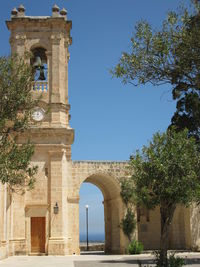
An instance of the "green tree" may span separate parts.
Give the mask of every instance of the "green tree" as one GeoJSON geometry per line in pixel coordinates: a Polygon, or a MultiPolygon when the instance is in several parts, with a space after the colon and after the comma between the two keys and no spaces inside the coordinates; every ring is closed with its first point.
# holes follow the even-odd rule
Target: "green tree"
{"type": "Polygon", "coordinates": [[[30,161],[34,151],[33,145],[28,142],[20,145],[18,145],[18,136],[30,127],[30,118],[32,110],[36,103],[36,102],[32,97],[31,91],[32,75],[32,70],[29,64],[26,63],[26,58],[23,59],[16,56],[12,57],[0,57],[0,180],[3,184],[7,184],[11,189],[17,191],[17,190],[24,191],[25,187],[32,188],[34,181],[34,175],[37,170],[36,166],[30,166],[30,161]]]}
{"type": "Polygon", "coordinates": [[[135,155],[131,156],[129,163],[129,169],[132,176],[122,181],[121,193],[126,202],[135,203],[135,205],[142,205],[149,209],[153,209],[158,206],[160,207],[161,223],[160,257],[161,266],[166,267],[168,264],[167,259],[167,255],[169,232],[175,209],[178,204],[181,205],[187,206],[194,202],[199,200],[200,196],[200,155],[198,150],[198,146],[194,137],[188,137],[188,131],[186,130],[178,132],[173,127],[163,134],[155,133],[152,140],[148,146],[144,146],[141,152],[137,151],[135,155]]]}
{"type": "Polygon", "coordinates": [[[166,19],[163,22],[160,30],[153,29],[151,25],[145,21],[141,21],[136,24],[135,30],[131,38],[131,45],[130,52],[124,52],[115,68],[111,72],[116,77],[121,78],[123,83],[130,83],[136,86],[150,83],[156,86],[168,83],[172,85],[172,91],[173,99],[177,101],[177,108],[172,120],[172,125],[176,125],[179,131],[187,127],[190,135],[193,135],[197,141],[200,140],[200,52],[200,6],[199,1],[191,1],[190,8],[182,8],[176,12],[169,12],[166,19]]]}

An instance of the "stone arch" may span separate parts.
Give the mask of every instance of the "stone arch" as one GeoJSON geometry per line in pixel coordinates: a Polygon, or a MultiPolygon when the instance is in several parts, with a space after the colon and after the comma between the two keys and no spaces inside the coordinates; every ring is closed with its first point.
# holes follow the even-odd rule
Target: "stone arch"
{"type": "Polygon", "coordinates": [[[47,52],[49,49],[49,44],[45,41],[42,40],[35,42],[35,40],[31,40],[33,41],[30,41],[28,46],[28,50],[31,51],[37,48],[41,48],[40,47],[45,49],[47,52]]]}
{"type": "Polygon", "coordinates": [[[127,239],[124,235],[122,230],[120,226],[121,219],[123,218],[125,209],[120,195],[120,191],[119,178],[126,176],[126,170],[127,162],[99,161],[73,161],[71,164],[71,177],[68,177],[68,181],[70,185],[68,188],[68,195],[67,199],[68,203],[68,216],[73,218],[73,222],[70,221],[68,227],[68,235],[71,241],[72,240],[71,244],[70,249],[73,253],[79,253],[79,193],[82,182],[89,182],[97,186],[101,191],[104,197],[104,209],[105,231],[106,245],[105,249],[107,253],[124,253],[125,249],[127,245],[127,239]]]}
{"type": "Polygon", "coordinates": [[[121,196],[120,195],[120,186],[118,181],[115,177],[108,173],[104,172],[95,172],[93,173],[88,175],[84,175],[80,180],[80,186],[78,190],[79,192],[80,190],[81,184],[85,182],[91,183],[97,186],[102,192],[104,197],[108,198],[121,196]]]}
{"type": "Polygon", "coordinates": [[[108,253],[119,253],[120,251],[120,210],[121,205],[120,188],[117,179],[105,173],[98,172],[88,176],[81,179],[79,190],[80,192],[80,188],[83,183],[89,183],[93,184],[98,187],[101,191],[103,195],[104,199],[103,203],[104,205],[104,209],[105,231],[105,252],[108,253]]]}

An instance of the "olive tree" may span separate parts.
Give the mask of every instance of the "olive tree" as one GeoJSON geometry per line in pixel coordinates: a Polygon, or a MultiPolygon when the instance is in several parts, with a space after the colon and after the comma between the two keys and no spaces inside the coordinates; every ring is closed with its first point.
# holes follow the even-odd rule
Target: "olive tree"
{"type": "Polygon", "coordinates": [[[145,206],[148,209],[153,209],[158,206],[160,207],[161,223],[160,257],[161,265],[165,267],[168,265],[167,256],[168,243],[170,227],[176,207],[180,205],[188,206],[192,203],[200,200],[200,155],[196,141],[194,137],[188,137],[188,131],[186,130],[177,132],[173,127],[164,133],[156,133],[148,146],[143,146],[142,151],[138,151],[130,157],[129,165],[129,169],[131,176],[122,181],[121,194],[123,198],[127,202],[145,206]]]}
{"type": "Polygon", "coordinates": [[[200,6],[199,1],[191,1],[191,5],[187,8],[182,7],[177,11],[173,11],[169,12],[160,29],[155,29],[146,21],[141,21],[136,24],[130,43],[130,51],[124,52],[115,68],[111,71],[114,76],[120,78],[123,83],[130,83],[135,86],[144,85],[150,83],[155,86],[166,84],[170,84],[172,92],[173,99],[177,101],[176,111],[172,119],[172,125],[176,125],[177,129],[181,130],[185,128],[189,129],[189,135],[193,135],[200,142],[200,6]]]}
{"type": "Polygon", "coordinates": [[[25,144],[18,145],[18,136],[30,127],[30,118],[32,110],[36,103],[36,102],[32,97],[31,89],[32,79],[32,69],[29,64],[26,63],[26,58],[21,58],[17,56],[13,56],[11,57],[0,57],[0,182],[9,186],[13,190],[17,190],[24,191],[25,187],[32,188],[34,181],[34,175],[37,170],[36,166],[30,166],[30,161],[34,151],[33,145],[28,140],[25,144]]]}

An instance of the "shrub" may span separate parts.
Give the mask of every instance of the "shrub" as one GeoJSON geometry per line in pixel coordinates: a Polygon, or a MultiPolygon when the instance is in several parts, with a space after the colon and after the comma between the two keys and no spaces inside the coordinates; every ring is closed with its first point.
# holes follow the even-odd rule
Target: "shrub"
{"type": "MultiPolygon", "coordinates": [[[[168,267],[181,267],[185,265],[185,263],[184,259],[183,259],[179,257],[175,257],[175,253],[173,253],[169,255],[168,260],[168,267]]],[[[156,266],[157,267],[163,267],[163,266],[161,262],[160,255],[160,251],[155,251],[154,254],[156,258],[155,260],[156,266]]]]}
{"type": "Polygon", "coordinates": [[[134,240],[129,244],[128,249],[128,253],[131,254],[141,254],[142,250],[143,252],[143,248],[144,248],[142,243],[136,240],[134,240]]]}
{"type": "Polygon", "coordinates": [[[122,220],[121,225],[124,233],[129,239],[131,242],[131,236],[134,231],[136,227],[136,222],[134,212],[129,208],[128,208],[125,216],[122,220]]]}
{"type": "Polygon", "coordinates": [[[171,254],[169,257],[168,262],[168,266],[171,267],[183,267],[181,266],[185,265],[185,263],[184,259],[183,259],[179,257],[175,257],[174,254],[171,254]]]}

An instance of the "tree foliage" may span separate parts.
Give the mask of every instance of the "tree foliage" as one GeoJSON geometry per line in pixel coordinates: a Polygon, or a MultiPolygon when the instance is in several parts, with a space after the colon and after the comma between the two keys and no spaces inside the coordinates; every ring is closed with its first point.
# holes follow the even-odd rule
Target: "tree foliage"
{"type": "Polygon", "coordinates": [[[132,180],[128,179],[122,179],[121,181],[120,179],[121,191],[121,196],[126,208],[126,212],[121,222],[121,226],[124,233],[128,238],[130,242],[132,241],[132,237],[136,228],[136,222],[135,218],[134,205],[135,201],[133,201],[132,196],[133,196],[132,187],[132,180]]]}
{"type": "Polygon", "coordinates": [[[122,229],[125,235],[128,237],[129,241],[131,241],[132,237],[132,235],[136,227],[136,224],[135,215],[133,211],[133,208],[132,210],[129,206],[129,209],[128,207],[125,215],[124,218],[123,218],[121,223],[122,227],[122,229]]]}
{"type": "Polygon", "coordinates": [[[168,83],[172,85],[172,91],[173,99],[177,100],[177,109],[172,119],[172,124],[177,126],[177,128],[183,130],[186,126],[189,130],[189,134],[194,136],[198,141],[200,138],[200,6],[199,1],[191,1],[193,5],[189,8],[182,8],[176,12],[172,11],[168,13],[167,17],[163,22],[160,30],[155,30],[147,21],[141,21],[136,24],[134,33],[131,38],[131,47],[130,52],[124,52],[121,57],[117,66],[113,69],[112,74],[117,77],[122,79],[122,83],[130,83],[136,86],[144,84],[150,83],[156,86],[168,83]]]}
{"type": "Polygon", "coordinates": [[[28,142],[24,144],[18,145],[18,136],[30,127],[30,118],[32,110],[36,103],[36,102],[32,97],[31,91],[32,75],[32,68],[25,62],[26,58],[23,59],[16,56],[11,57],[1,57],[0,60],[0,180],[3,184],[7,184],[13,190],[23,190],[27,187],[32,188],[34,181],[34,175],[38,168],[34,166],[30,167],[30,161],[34,152],[33,145],[28,142]]]}
{"type": "Polygon", "coordinates": [[[200,197],[200,156],[198,148],[198,145],[193,137],[188,138],[188,131],[186,130],[178,132],[173,127],[163,134],[158,133],[154,134],[153,139],[148,146],[143,146],[142,152],[138,151],[132,156],[129,162],[129,168],[131,175],[123,184],[122,191],[122,195],[127,195],[126,202],[133,203],[137,205],[143,205],[149,209],[153,209],[158,206],[160,207],[161,221],[161,260],[163,264],[162,266],[167,266],[167,251],[169,231],[170,226],[177,204],[187,206],[195,201],[199,201],[200,197]]]}

